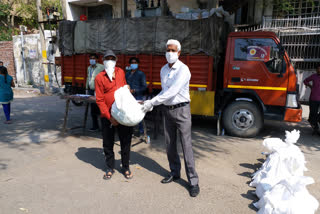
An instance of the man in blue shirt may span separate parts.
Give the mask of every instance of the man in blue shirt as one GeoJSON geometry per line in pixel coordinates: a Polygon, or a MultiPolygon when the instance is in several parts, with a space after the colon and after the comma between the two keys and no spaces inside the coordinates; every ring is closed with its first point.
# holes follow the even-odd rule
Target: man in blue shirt
{"type": "MultiPolygon", "coordinates": [[[[143,100],[143,95],[147,87],[145,74],[140,70],[139,69],[139,65],[140,61],[139,59],[135,57],[131,57],[129,60],[130,66],[130,71],[126,73],[126,79],[127,83],[130,87],[130,90],[133,95],[136,99],[137,100],[143,100]]],[[[139,133],[141,136],[144,132],[143,125],[141,122],[139,125],[139,133]]]]}

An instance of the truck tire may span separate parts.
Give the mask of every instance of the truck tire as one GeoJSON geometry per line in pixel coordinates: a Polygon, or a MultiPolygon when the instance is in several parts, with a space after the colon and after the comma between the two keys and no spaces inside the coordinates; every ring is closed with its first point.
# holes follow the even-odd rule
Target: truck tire
{"type": "Polygon", "coordinates": [[[251,102],[245,101],[235,101],[226,107],[223,113],[222,121],[227,133],[232,136],[243,137],[255,137],[263,127],[263,117],[261,112],[257,105],[251,102]]]}

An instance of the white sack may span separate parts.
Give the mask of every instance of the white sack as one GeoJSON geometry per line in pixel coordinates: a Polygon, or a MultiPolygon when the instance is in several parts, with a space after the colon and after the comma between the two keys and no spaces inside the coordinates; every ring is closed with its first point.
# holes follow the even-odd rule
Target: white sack
{"type": "Polygon", "coordinates": [[[114,98],[115,96],[115,101],[112,106],[111,110],[111,114],[113,118],[117,120],[120,124],[127,126],[134,126],[140,123],[143,119],[145,115],[145,114],[142,110],[142,105],[138,103],[131,93],[130,92],[127,86],[123,86],[115,91],[114,98]]]}
{"type": "Polygon", "coordinates": [[[263,165],[257,172],[253,174],[253,180],[249,185],[256,188],[256,193],[259,198],[261,198],[265,192],[271,188],[280,181],[289,178],[293,176],[303,176],[304,171],[306,170],[305,165],[305,158],[299,147],[293,144],[296,143],[299,137],[299,131],[293,130],[295,131],[289,132],[286,131],[286,138],[285,142],[284,142],[277,138],[271,138],[264,140],[263,144],[268,150],[272,152],[267,158],[263,165]]]}
{"type": "Polygon", "coordinates": [[[299,176],[294,176],[290,178],[281,181],[264,194],[264,195],[257,203],[253,204],[259,209],[258,214],[314,214],[318,208],[319,204],[317,200],[313,196],[309,194],[308,189],[307,191],[306,186],[315,182],[311,177],[299,176]]]}

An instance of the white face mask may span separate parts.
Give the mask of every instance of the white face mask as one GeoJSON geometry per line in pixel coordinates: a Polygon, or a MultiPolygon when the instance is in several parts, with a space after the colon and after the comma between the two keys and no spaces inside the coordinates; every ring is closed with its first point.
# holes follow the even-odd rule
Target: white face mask
{"type": "Polygon", "coordinates": [[[103,61],[105,69],[105,70],[110,80],[111,81],[112,81],[112,77],[115,69],[116,61],[112,60],[105,60],[103,61]]]}
{"type": "Polygon", "coordinates": [[[168,63],[172,64],[176,62],[178,60],[179,56],[178,57],[178,52],[166,52],[166,58],[168,62],[168,63]]]}

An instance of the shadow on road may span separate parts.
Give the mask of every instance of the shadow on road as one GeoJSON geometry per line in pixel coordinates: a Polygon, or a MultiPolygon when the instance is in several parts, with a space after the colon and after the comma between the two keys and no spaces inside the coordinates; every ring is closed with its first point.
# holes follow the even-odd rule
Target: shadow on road
{"type": "Polygon", "coordinates": [[[259,210],[252,204],[258,201],[259,200],[257,196],[255,195],[255,191],[253,190],[248,190],[246,194],[241,194],[242,197],[253,201],[252,203],[248,205],[249,208],[257,212],[259,210]]]}
{"type": "MultiPolygon", "coordinates": [[[[102,148],[91,148],[81,147],[77,149],[79,150],[74,155],[80,160],[85,162],[86,163],[90,164],[100,170],[105,171],[105,160],[104,153],[102,148]]],[[[137,152],[131,151],[130,156],[130,165],[137,164],[149,171],[164,177],[165,176],[169,174],[170,173],[155,161],[152,159],[137,152]]],[[[115,163],[115,169],[117,169],[120,173],[121,171],[120,165],[121,161],[121,160],[116,160],[115,163]]]]}

